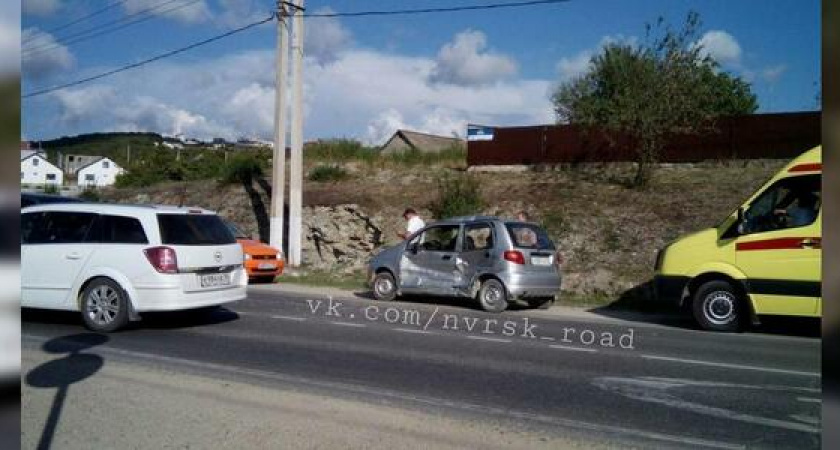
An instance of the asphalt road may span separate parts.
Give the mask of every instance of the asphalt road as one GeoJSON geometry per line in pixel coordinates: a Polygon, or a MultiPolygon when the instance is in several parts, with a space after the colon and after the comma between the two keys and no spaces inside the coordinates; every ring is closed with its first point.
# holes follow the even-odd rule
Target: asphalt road
{"type": "MultiPolygon", "coordinates": [[[[739,334],[716,334],[691,329],[690,322],[679,319],[648,321],[638,317],[627,319],[581,315],[561,315],[524,309],[491,316],[467,304],[414,299],[386,304],[363,298],[332,299],[275,292],[262,286],[250,289],[248,299],[210,313],[151,314],[127,330],[109,335],[107,341],[83,350],[108,360],[125,360],[223,379],[286,388],[442,415],[499,423],[511,428],[551,433],[618,446],[642,447],[781,448],[818,448],[820,441],[820,341],[811,324],[739,334]]],[[[84,332],[76,315],[42,311],[23,311],[23,351],[47,352],[59,345],[73,350],[74,340],[63,337],[84,332]]]]}

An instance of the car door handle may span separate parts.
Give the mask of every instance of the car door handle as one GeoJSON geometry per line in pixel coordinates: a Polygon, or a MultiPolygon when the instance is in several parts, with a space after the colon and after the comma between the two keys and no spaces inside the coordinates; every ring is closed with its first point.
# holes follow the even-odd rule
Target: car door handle
{"type": "Polygon", "coordinates": [[[444,260],[451,260],[452,258],[452,256],[450,255],[443,255],[442,258],[444,260]]]}
{"type": "Polygon", "coordinates": [[[78,253],[73,252],[75,253],[70,253],[66,255],[65,254],[66,259],[71,260],[76,260],[81,259],[81,255],[78,253]]]}

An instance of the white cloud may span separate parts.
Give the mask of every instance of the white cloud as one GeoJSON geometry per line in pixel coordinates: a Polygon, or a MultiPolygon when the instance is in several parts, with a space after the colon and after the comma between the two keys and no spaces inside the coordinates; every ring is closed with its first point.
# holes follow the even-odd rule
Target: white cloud
{"type": "Polygon", "coordinates": [[[73,67],[75,63],[75,59],[67,47],[57,42],[52,35],[36,28],[27,28],[22,35],[22,40],[36,43],[29,52],[23,52],[22,67],[24,75],[33,79],[42,79],[73,67]]]}
{"type": "Polygon", "coordinates": [[[208,20],[212,17],[210,10],[205,0],[194,2],[171,3],[161,4],[161,0],[132,0],[122,4],[126,14],[131,14],[140,13],[156,15],[189,24],[204,22],[208,20]]]}
{"type": "Polygon", "coordinates": [[[788,69],[787,65],[783,64],[778,65],[765,68],[761,71],[761,78],[765,81],[769,83],[776,83],[787,70],[788,69]]]}
{"type": "Polygon", "coordinates": [[[267,2],[264,0],[218,0],[219,7],[220,11],[213,16],[216,22],[226,27],[237,27],[269,17],[271,6],[275,2],[267,2]]]}
{"type": "Polygon", "coordinates": [[[431,82],[467,86],[478,86],[496,82],[516,74],[517,70],[516,63],[508,56],[486,52],[487,43],[485,34],[476,30],[466,30],[456,35],[453,41],[444,45],[439,52],[436,59],[434,68],[430,76],[431,82]]]}
{"type": "Polygon", "coordinates": [[[559,74],[560,74],[561,80],[571,80],[587,72],[590,67],[590,62],[593,55],[592,50],[584,50],[574,56],[561,58],[556,67],[559,74]]]}
{"type": "Polygon", "coordinates": [[[699,39],[695,45],[701,46],[701,55],[711,57],[721,64],[740,65],[742,54],[742,50],[740,45],[736,39],[730,34],[721,30],[712,30],[707,32],[699,39]]]}
{"type": "Polygon", "coordinates": [[[52,14],[59,10],[62,5],[60,0],[22,0],[22,9],[24,13],[28,15],[47,16],[52,14]]]}
{"type": "MultiPolygon", "coordinates": [[[[306,54],[313,57],[319,62],[323,64],[335,61],[339,53],[352,45],[352,35],[336,18],[312,18],[306,22],[304,45],[305,45],[306,54]]],[[[315,11],[315,13],[329,13],[333,11],[329,8],[323,8],[315,11]]]]}
{"type": "Polygon", "coordinates": [[[144,131],[153,130],[169,135],[184,134],[194,136],[210,135],[219,127],[202,115],[166,103],[158,99],[146,96],[127,97],[121,94],[117,88],[110,86],[92,86],[77,89],[57,91],[53,95],[60,112],[60,119],[63,123],[76,126],[83,126],[95,118],[107,116],[109,121],[108,131],[144,131]]]}
{"type": "MultiPolygon", "coordinates": [[[[549,98],[550,80],[513,79],[477,86],[433,83],[428,80],[436,65],[434,58],[401,56],[363,49],[348,49],[336,55],[331,63],[323,63],[312,56],[304,59],[304,104],[306,116],[304,135],[307,139],[337,137],[355,138],[379,145],[399,127],[444,135],[464,134],[467,122],[507,125],[550,123],[554,118],[549,98]]],[[[167,61],[81,88],[60,91],[33,104],[43,110],[59,109],[59,115],[26,116],[23,131],[39,138],[96,131],[121,130],[141,130],[172,134],[179,133],[203,139],[222,137],[231,139],[247,136],[270,140],[273,135],[274,111],[274,50],[244,51],[199,62],[167,61]]]]}
{"type": "Polygon", "coordinates": [[[589,70],[592,57],[599,53],[604,46],[611,44],[620,44],[634,46],[638,43],[637,38],[633,37],[626,37],[622,35],[617,35],[613,36],[609,35],[603,37],[597,46],[593,48],[585,49],[570,57],[562,57],[556,65],[556,69],[560,76],[560,81],[567,81],[584,74],[589,70]]]}

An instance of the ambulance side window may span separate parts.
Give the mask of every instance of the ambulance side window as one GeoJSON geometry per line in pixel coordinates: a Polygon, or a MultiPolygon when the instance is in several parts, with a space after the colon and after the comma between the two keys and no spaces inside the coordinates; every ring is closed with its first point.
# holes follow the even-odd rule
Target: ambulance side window
{"type": "Polygon", "coordinates": [[[778,181],[768,188],[751,203],[746,211],[742,234],[750,234],[806,226],[812,224],[818,216],[821,203],[821,190],[820,175],[806,175],[785,178],[778,181]]]}

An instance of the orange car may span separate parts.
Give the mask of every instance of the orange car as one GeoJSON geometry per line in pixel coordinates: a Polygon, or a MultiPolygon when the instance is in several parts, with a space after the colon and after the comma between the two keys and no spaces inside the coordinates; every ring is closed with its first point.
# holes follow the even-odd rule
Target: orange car
{"type": "Polygon", "coordinates": [[[227,224],[237,241],[242,247],[244,255],[244,264],[249,280],[272,281],[283,272],[285,263],[284,262],[282,251],[268,245],[250,237],[240,230],[233,224],[227,221],[227,224]]]}

